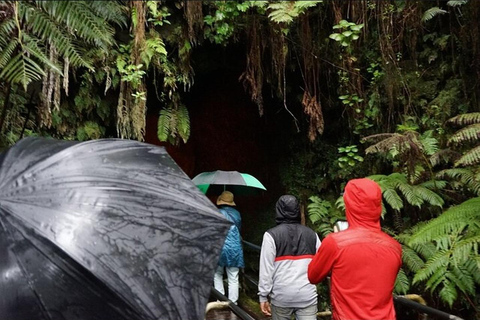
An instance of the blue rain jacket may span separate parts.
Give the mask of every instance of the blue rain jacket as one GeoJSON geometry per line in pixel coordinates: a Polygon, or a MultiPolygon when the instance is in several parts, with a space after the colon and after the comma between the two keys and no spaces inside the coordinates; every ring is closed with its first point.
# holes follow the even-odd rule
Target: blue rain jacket
{"type": "Polygon", "coordinates": [[[241,225],[241,217],[239,211],[233,207],[226,205],[220,205],[219,210],[225,217],[227,219],[233,223],[228,232],[221,254],[220,259],[218,263],[219,266],[244,268],[244,259],[242,246],[240,233],[241,225]]]}

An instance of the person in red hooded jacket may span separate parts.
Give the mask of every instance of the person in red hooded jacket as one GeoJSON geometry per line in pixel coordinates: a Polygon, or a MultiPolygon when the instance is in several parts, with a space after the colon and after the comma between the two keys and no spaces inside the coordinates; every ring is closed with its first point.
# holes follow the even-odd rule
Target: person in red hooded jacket
{"type": "Polygon", "coordinates": [[[381,231],[380,222],[380,217],[382,209],[382,192],[377,183],[368,178],[350,180],[346,185],[343,197],[349,226],[346,230],[336,233],[331,233],[323,240],[321,245],[308,267],[308,279],[313,285],[320,282],[331,273],[331,299],[333,320],[395,320],[396,316],[393,301],[393,291],[395,280],[401,264],[401,245],[388,235],[381,231]]]}

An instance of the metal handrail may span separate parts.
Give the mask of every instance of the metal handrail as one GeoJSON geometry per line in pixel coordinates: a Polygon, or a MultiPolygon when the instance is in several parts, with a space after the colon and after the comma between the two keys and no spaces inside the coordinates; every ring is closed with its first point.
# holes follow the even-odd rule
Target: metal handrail
{"type": "Polygon", "coordinates": [[[219,291],[212,287],[211,291],[211,295],[214,299],[222,301],[228,302],[228,308],[239,317],[243,320],[256,320],[252,317],[245,311],[231,301],[224,295],[219,292],[219,291]]]}
{"type": "MultiPolygon", "coordinates": [[[[414,295],[398,296],[394,295],[394,301],[408,307],[415,309],[419,312],[426,314],[432,315],[442,320],[464,320],[464,319],[454,315],[452,315],[434,308],[427,306],[424,302],[423,298],[420,300],[418,295],[414,295]],[[422,301],[422,304],[416,301],[422,301]]],[[[249,247],[259,251],[261,250],[261,247],[252,243],[242,240],[243,244],[249,247]]],[[[259,283],[252,278],[246,275],[244,275],[250,282],[255,283],[259,283]]],[[[327,313],[323,315],[328,315],[327,313]]]]}

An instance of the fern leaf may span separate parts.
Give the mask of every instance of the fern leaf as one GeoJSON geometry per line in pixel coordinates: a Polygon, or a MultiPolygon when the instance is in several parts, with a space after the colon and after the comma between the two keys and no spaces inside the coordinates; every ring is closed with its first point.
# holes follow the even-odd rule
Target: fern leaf
{"type": "Polygon", "coordinates": [[[465,294],[470,294],[475,295],[475,283],[473,277],[465,267],[460,266],[458,267],[454,267],[452,271],[447,276],[449,280],[465,294]]]}
{"type": "Polygon", "coordinates": [[[88,4],[93,12],[98,16],[102,17],[106,20],[113,23],[117,24],[119,26],[127,26],[127,19],[125,10],[123,10],[121,5],[115,1],[89,1],[88,4]]]}
{"type": "Polygon", "coordinates": [[[416,272],[421,269],[424,265],[425,264],[424,262],[418,254],[411,248],[407,246],[403,246],[402,251],[402,260],[405,266],[407,266],[410,271],[416,272]]]}
{"type": "Polygon", "coordinates": [[[34,80],[39,80],[46,74],[41,66],[40,66],[33,60],[21,52],[12,58],[9,62],[4,68],[0,74],[0,78],[4,78],[11,83],[21,84],[25,90],[30,82],[34,80]]]}
{"type": "Polygon", "coordinates": [[[433,191],[428,189],[421,185],[418,185],[413,187],[417,196],[427,203],[428,203],[434,206],[443,207],[444,203],[444,201],[438,194],[433,191]]]}
{"type": "Polygon", "coordinates": [[[444,149],[438,151],[432,155],[431,155],[429,160],[432,166],[433,167],[438,165],[442,163],[449,163],[453,162],[460,157],[460,153],[456,151],[449,149],[444,149]]]}
{"type": "Polygon", "coordinates": [[[320,198],[316,196],[313,196],[308,199],[312,202],[308,205],[308,215],[311,221],[314,223],[324,220],[328,215],[331,205],[328,201],[320,199],[320,198]]]}
{"type": "Polygon", "coordinates": [[[189,114],[187,109],[184,105],[180,105],[177,111],[177,117],[178,121],[177,126],[177,131],[185,144],[188,140],[190,136],[190,121],[189,114]]]}
{"type": "Polygon", "coordinates": [[[458,115],[447,120],[447,123],[456,125],[461,126],[470,125],[476,123],[480,123],[480,112],[475,112],[473,113],[467,113],[458,115]]]}
{"type": "Polygon", "coordinates": [[[0,70],[4,69],[6,65],[12,58],[19,43],[16,38],[13,38],[13,39],[3,46],[0,47],[1,50],[0,55],[0,70]]]}
{"type": "Polygon", "coordinates": [[[448,303],[451,308],[453,304],[457,298],[458,294],[455,283],[450,281],[445,281],[444,284],[443,288],[439,291],[439,295],[442,300],[443,301],[448,303]]]}
{"type": "Polygon", "coordinates": [[[436,190],[440,190],[444,189],[447,185],[447,181],[443,180],[430,180],[422,183],[421,186],[422,186],[431,190],[433,189],[436,190]]]}
{"type": "MultiPolygon", "coordinates": [[[[469,259],[473,255],[478,252],[478,248],[480,243],[480,235],[468,237],[457,242],[452,246],[451,251],[452,259],[454,263],[463,263],[469,259]]],[[[479,230],[477,226],[477,231],[479,230]]]]}
{"type": "Polygon", "coordinates": [[[291,2],[284,1],[286,2],[270,3],[268,6],[268,10],[269,8],[270,12],[268,16],[271,20],[277,23],[287,23],[287,24],[293,21],[294,9],[294,4],[291,2]]]}
{"type": "Polygon", "coordinates": [[[474,225],[474,222],[480,220],[480,196],[466,201],[459,205],[450,208],[441,215],[425,225],[412,235],[408,244],[411,245],[421,243],[423,243],[441,238],[453,234],[458,234],[464,230],[468,226],[474,225]]]}
{"type": "Polygon", "coordinates": [[[159,140],[164,142],[167,141],[170,134],[170,125],[172,116],[172,112],[171,109],[161,109],[157,124],[157,135],[159,140]]]}
{"type": "Polygon", "coordinates": [[[477,141],[480,137],[480,123],[476,123],[468,126],[459,130],[452,135],[449,139],[448,142],[449,144],[456,143],[462,143],[466,141],[477,141]]]}
{"type": "Polygon", "coordinates": [[[391,208],[398,211],[403,208],[403,202],[402,200],[395,190],[391,189],[388,189],[383,192],[383,196],[385,200],[391,208]]]}
{"type": "Polygon", "coordinates": [[[434,256],[427,261],[424,265],[415,275],[413,280],[413,284],[427,280],[432,283],[426,286],[429,288],[435,289],[435,286],[433,286],[433,283],[437,283],[436,278],[441,276],[447,269],[450,259],[450,255],[448,250],[439,250],[434,256]],[[434,277],[431,276],[436,274],[436,276],[434,277]]]}
{"type": "MultiPolygon", "coordinates": [[[[29,21],[33,33],[40,39],[47,39],[58,51],[62,55],[68,58],[71,65],[74,66],[83,66],[92,69],[91,65],[81,56],[83,55],[73,43],[64,31],[58,28],[57,23],[48,15],[43,11],[34,9],[36,8],[28,6],[23,2],[18,2],[22,4],[22,18],[29,21]]],[[[39,3],[50,3],[50,1],[42,1],[39,3]]]]}
{"type": "Polygon", "coordinates": [[[420,136],[420,143],[422,144],[424,152],[426,155],[430,156],[437,152],[438,150],[438,140],[434,137],[433,136],[433,130],[429,130],[425,132],[420,136]]]}
{"type": "Polygon", "coordinates": [[[404,270],[401,268],[398,273],[397,276],[395,283],[394,288],[395,293],[400,294],[406,294],[410,288],[410,282],[404,270]]]}
{"type": "Polygon", "coordinates": [[[463,155],[456,161],[455,166],[468,166],[475,165],[479,163],[480,163],[480,146],[478,146],[470,150],[463,155]]]}
{"type": "Polygon", "coordinates": [[[24,39],[24,43],[23,50],[29,54],[33,57],[34,57],[42,64],[46,66],[52,70],[57,73],[62,74],[62,72],[59,66],[54,63],[49,59],[45,53],[38,45],[38,40],[32,38],[26,34],[23,35],[24,39]]]}
{"type": "Polygon", "coordinates": [[[405,198],[408,203],[414,206],[421,207],[422,203],[423,203],[423,199],[418,196],[416,192],[416,188],[412,186],[407,183],[399,183],[398,185],[398,189],[400,190],[402,194],[405,198]]]}
{"type": "Polygon", "coordinates": [[[74,30],[77,35],[88,43],[93,44],[106,50],[112,41],[113,29],[106,23],[104,18],[95,15],[91,10],[89,2],[81,1],[38,1],[38,5],[49,14],[49,16],[53,17],[57,23],[66,23],[69,30],[74,30]]]}
{"type": "Polygon", "coordinates": [[[469,1],[467,0],[449,0],[447,3],[448,6],[454,7],[461,6],[467,3],[469,1]]]}
{"type": "Polygon", "coordinates": [[[448,12],[444,10],[439,8],[440,7],[432,7],[425,12],[421,20],[424,22],[431,20],[433,18],[438,15],[447,13],[448,12]]]}

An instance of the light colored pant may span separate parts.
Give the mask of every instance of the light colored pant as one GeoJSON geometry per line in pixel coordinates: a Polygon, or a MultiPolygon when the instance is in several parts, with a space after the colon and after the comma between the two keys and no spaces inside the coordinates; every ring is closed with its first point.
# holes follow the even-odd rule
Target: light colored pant
{"type": "Polygon", "coordinates": [[[224,269],[226,269],[228,284],[228,299],[236,305],[238,300],[239,294],[239,268],[235,267],[222,267],[218,266],[214,278],[214,288],[222,294],[225,295],[223,280],[224,269]]]}
{"type": "Polygon", "coordinates": [[[279,307],[272,305],[271,306],[272,320],[291,320],[291,316],[295,314],[295,319],[300,320],[316,320],[317,318],[316,314],[318,309],[317,308],[317,304],[316,304],[303,308],[293,308],[279,307]]]}

